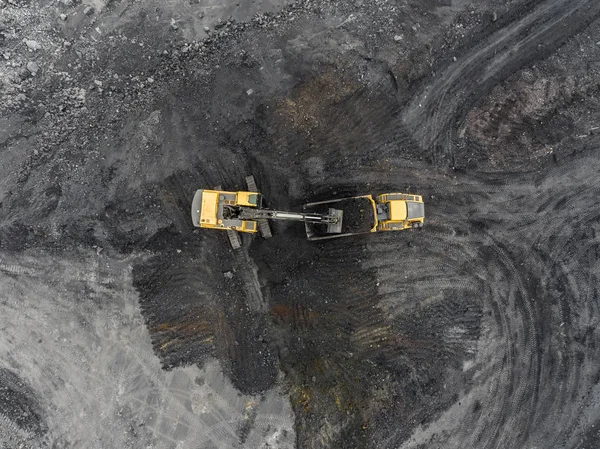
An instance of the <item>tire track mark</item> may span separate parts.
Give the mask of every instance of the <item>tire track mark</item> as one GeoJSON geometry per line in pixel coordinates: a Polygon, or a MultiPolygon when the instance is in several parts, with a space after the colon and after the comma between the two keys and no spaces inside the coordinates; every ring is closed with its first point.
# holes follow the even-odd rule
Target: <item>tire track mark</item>
{"type": "Polygon", "coordinates": [[[535,8],[529,15],[494,33],[443,71],[437,74],[435,79],[419,93],[403,112],[403,122],[423,150],[431,154],[434,161],[442,157],[453,160],[451,144],[454,131],[460,126],[471,107],[489,92],[491,88],[522,67],[534,61],[548,56],[572,36],[577,34],[600,15],[600,5],[595,0],[550,0],[535,8]]]}

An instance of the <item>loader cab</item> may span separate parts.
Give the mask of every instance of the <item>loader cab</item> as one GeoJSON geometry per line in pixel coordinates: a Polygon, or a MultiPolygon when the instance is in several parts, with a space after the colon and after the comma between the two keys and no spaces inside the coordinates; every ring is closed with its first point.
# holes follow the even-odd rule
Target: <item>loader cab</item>
{"type": "Polygon", "coordinates": [[[415,195],[400,193],[390,193],[377,196],[377,212],[379,224],[378,231],[386,231],[410,229],[417,229],[423,227],[424,217],[424,204],[420,195],[415,195]]]}

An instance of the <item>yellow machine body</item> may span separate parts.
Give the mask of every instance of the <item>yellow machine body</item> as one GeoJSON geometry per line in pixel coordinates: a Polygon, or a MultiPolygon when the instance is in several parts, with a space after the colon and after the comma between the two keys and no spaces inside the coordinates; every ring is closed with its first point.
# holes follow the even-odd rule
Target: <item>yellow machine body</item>
{"type": "Polygon", "coordinates": [[[258,207],[261,201],[260,194],[256,192],[247,192],[243,191],[237,192],[220,191],[216,190],[201,189],[196,191],[192,204],[191,213],[194,226],[205,228],[228,230],[232,230],[249,233],[256,233],[258,230],[256,221],[250,220],[242,220],[228,217],[226,213],[226,206],[235,206],[258,207]]]}
{"type": "Polygon", "coordinates": [[[402,193],[389,193],[378,195],[374,200],[372,195],[366,195],[305,204],[302,212],[277,211],[262,208],[262,197],[260,193],[244,191],[234,192],[204,189],[199,189],[194,196],[191,209],[192,223],[197,227],[252,233],[258,232],[260,224],[267,219],[274,220],[292,220],[304,222],[309,240],[315,240],[340,237],[368,232],[390,231],[422,228],[424,220],[424,203],[421,195],[402,193]],[[356,206],[356,200],[367,200],[370,206],[356,206]],[[361,209],[353,211],[352,207],[361,209]],[[361,220],[365,221],[361,228],[361,220]],[[357,214],[361,218],[357,221],[357,214]]]}
{"type": "Polygon", "coordinates": [[[422,196],[413,194],[399,193],[388,193],[379,195],[376,200],[377,208],[378,222],[377,231],[389,231],[410,229],[422,227],[424,222],[424,205],[422,196]]]}

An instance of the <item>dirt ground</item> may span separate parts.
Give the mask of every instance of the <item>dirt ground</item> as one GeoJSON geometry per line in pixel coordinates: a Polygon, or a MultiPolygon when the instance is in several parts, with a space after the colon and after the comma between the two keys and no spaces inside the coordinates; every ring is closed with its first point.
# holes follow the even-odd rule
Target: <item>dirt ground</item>
{"type": "Polygon", "coordinates": [[[374,1],[274,0],[243,2],[204,0],[0,0],[0,448],[489,448],[600,448],[600,223],[600,157],[600,3],[594,0],[378,0],[374,1]],[[253,174],[270,207],[300,210],[303,203],[360,194],[406,191],[422,194],[427,207],[424,230],[308,242],[301,223],[274,222],[272,239],[243,235],[241,251],[232,251],[223,232],[194,229],[188,214],[193,193],[198,188],[244,189],[247,174],[253,174]]]}

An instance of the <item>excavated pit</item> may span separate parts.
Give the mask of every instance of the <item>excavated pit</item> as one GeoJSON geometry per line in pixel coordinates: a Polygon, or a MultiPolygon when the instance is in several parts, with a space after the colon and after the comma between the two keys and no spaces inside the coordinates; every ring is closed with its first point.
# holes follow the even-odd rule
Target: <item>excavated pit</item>
{"type": "MultiPolygon", "coordinates": [[[[6,41],[8,59],[2,57],[0,203],[0,341],[0,437],[0,447],[167,447],[396,448],[579,448],[600,446],[599,294],[599,158],[600,3],[587,0],[435,2],[301,2],[273,15],[219,22],[209,7],[210,33],[203,32],[204,3],[108,2],[99,12],[76,2],[33,6],[0,0],[0,44],[6,41]],[[243,190],[251,173],[272,210],[300,210],[307,202],[399,191],[423,194],[427,213],[424,230],[368,234],[316,242],[307,241],[303,223],[273,222],[273,239],[243,234],[241,251],[231,251],[224,232],[192,228],[189,216],[191,198],[198,187],[243,190]]],[[[346,200],[342,233],[370,231],[372,206],[363,200],[346,200]]]]}

